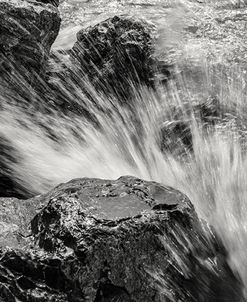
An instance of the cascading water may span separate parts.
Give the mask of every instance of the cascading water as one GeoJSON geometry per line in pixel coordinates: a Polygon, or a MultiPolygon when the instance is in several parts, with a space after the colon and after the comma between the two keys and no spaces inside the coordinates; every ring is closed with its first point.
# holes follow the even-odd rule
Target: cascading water
{"type": "MultiPolygon", "coordinates": [[[[205,77],[203,81],[203,87],[196,84],[192,91],[188,87],[192,87],[191,79],[184,78],[177,84],[171,82],[165,86],[159,85],[155,90],[133,84],[132,107],[121,105],[115,97],[98,93],[86,78],[73,83],[73,92],[64,87],[69,102],[83,103],[91,115],[95,117],[96,124],[86,117],[74,114],[67,115],[50,108],[48,101],[44,108],[49,107],[49,114],[45,114],[45,110],[36,111],[35,107],[30,104],[28,113],[21,96],[1,93],[0,134],[16,152],[16,161],[7,161],[6,164],[18,184],[31,194],[37,194],[45,192],[62,182],[81,177],[91,177],[115,179],[123,175],[133,175],[146,180],[153,180],[178,189],[187,195],[195,206],[199,215],[215,228],[229,251],[231,267],[241,276],[243,282],[247,287],[247,266],[245,258],[245,250],[247,246],[247,210],[246,205],[247,157],[245,147],[245,95],[241,95],[240,91],[244,91],[245,74],[237,69],[226,82],[222,81],[221,73],[211,74],[205,66],[205,77]],[[227,103],[237,116],[219,124],[210,127],[210,131],[203,131],[201,124],[193,115],[188,115],[186,107],[192,108],[193,104],[192,99],[202,95],[206,97],[211,91],[211,84],[218,77],[219,81],[215,84],[221,104],[227,103]],[[160,147],[162,139],[160,130],[165,123],[173,120],[173,106],[182,109],[181,121],[189,121],[193,137],[193,151],[181,158],[168,149],[162,152],[160,147]],[[97,107],[92,103],[92,99],[97,103],[97,107]],[[242,129],[238,128],[239,119],[242,129]],[[19,99],[18,105],[13,99],[19,99]],[[194,91],[200,89],[200,94],[194,91]]],[[[36,105],[39,101],[35,95],[31,98],[36,105]]]]}
{"type": "MultiPolygon", "coordinates": [[[[148,180],[153,180],[178,189],[186,194],[195,206],[199,215],[213,225],[222,238],[230,253],[231,266],[239,273],[243,281],[247,281],[247,270],[245,258],[245,251],[247,240],[247,215],[246,202],[247,158],[240,141],[238,133],[234,130],[231,121],[218,129],[211,130],[210,134],[202,134],[198,122],[192,119],[191,126],[193,134],[193,154],[187,154],[184,160],[168,151],[163,153],[160,149],[161,138],[159,130],[164,122],[172,118],[171,104],[183,107],[182,101],[174,85],[166,89],[159,86],[155,92],[143,87],[135,91],[134,104],[136,118],[133,120],[133,112],[119,105],[116,99],[99,95],[91,88],[95,100],[105,111],[99,110],[92,106],[88,100],[88,107],[96,117],[99,125],[95,125],[82,116],[62,116],[54,112],[48,115],[34,112],[27,114],[23,109],[5,101],[0,115],[1,121],[0,133],[1,137],[5,137],[17,152],[17,162],[7,164],[19,184],[32,194],[36,194],[45,192],[62,182],[81,177],[91,177],[115,179],[123,175],[133,175],[148,180]]],[[[76,87],[79,96],[85,101],[87,98],[79,86],[86,84],[82,82],[76,87]]],[[[186,115],[180,118],[188,119],[186,115]]]]}

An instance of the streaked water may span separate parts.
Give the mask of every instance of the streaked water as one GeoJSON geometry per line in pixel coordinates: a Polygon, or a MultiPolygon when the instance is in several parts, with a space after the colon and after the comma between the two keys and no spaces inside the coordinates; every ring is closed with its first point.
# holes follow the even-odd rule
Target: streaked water
{"type": "MultiPolygon", "coordinates": [[[[134,107],[132,111],[120,105],[117,99],[97,93],[86,79],[79,79],[73,85],[73,91],[67,91],[68,101],[74,102],[75,94],[77,103],[86,103],[88,110],[95,115],[99,126],[95,125],[82,116],[70,115],[63,115],[55,111],[48,115],[37,111],[30,105],[28,114],[21,105],[17,106],[13,99],[17,96],[1,93],[0,135],[7,138],[18,152],[19,160],[15,163],[8,163],[18,183],[34,194],[43,193],[60,183],[79,177],[96,177],[110,179],[115,179],[122,175],[133,175],[148,180],[154,180],[181,190],[190,198],[200,216],[214,226],[230,252],[230,265],[241,277],[245,285],[247,285],[247,265],[245,253],[247,246],[247,157],[245,149],[245,121],[246,105],[245,82],[246,74],[239,68],[230,70],[225,78],[220,70],[213,70],[205,63],[203,55],[198,57],[203,61],[197,67],[201,70],[202,77],[199,82],[183,77],[165,87],[161,86],[152,91],[145,87],[137,87],[133,84],[134,92],[133,101],[134,107]],[[185,161],[169,152],[160,152],[160,128],[166,122],[173,119],[172,109],[174,104],[185,113],[180,119],[189,120],[193,135],[194,154],[187,155],[185,161]],[[227,122],[207,133],[202,133],[200,124],[182,108],[192,105],[198,98],[205,99],[213,92],[218,95],[221,103],[233,108],[237,118],[231,118],[227,122]],[[95,102],[100,105],[97,110],[85,93],[85,87],[95,102]],[[241,122],[243,127],[240,135],[236,120],[241,122]]],[[[177,16],[169,18],[169,9],[173,4],[168,1],[157,1],[143,5],[140,1],[86,1],[83,5],[78,1],[63,3],[64,16],[71,5],[79,7],[74,13],[70,11],[69,16],[73,16],[72,24],[67,19],[54,48],[69,47],[75,38],[70,36],[81,27],[90,25],[120,12],[134,15],[138,12],[143,17],[153,15],[161,29],[164,15],[170,27],[157,47],[162,50],[164,41],[180,46],[181,23],[174,21],[179,20],[185,9],[184,7],[176,8],[177,16]],[[91,18],[98,14],[96,19],[91,18]]],[[[33,103],[41,101],[33,97],[33,103]]]]}
{"type": "MultiPolygon", "coordinates": [[[[169,153],[161,153],[160,148],[159,129],[164,122],[172,118],[171,103],[183,108],[183,100],[179,91],[171,84],[168,90],[163,87],[158,87],[156,91],[151,91],[144,87],[136,92],[134,101],[136,118],[133,120],[133,112],[120,106],[114,98],[107,98],[96,93],[92,88],[91,92],[96,101],[108,114],[94,108],[88,99],[88,107],[96,116],[100,127],[96,127],[81,116],[61,116],[55,112],[48,116],[34,111],[31,117],[22,108],[12,107],[11,100],[3,105],[3,109],[0,114],[1,123],[0,130],[1,136],[6,137],[18,152],[20,160],[16,163],[9,163],[17,182],[33,193],[40,193],[45,192],[61,182],[65,182],[78,177],[96,177],[110,179],[115,179],[122,175],[133,175],[148,180],[154,180],[173,187],[182,191],[190,198],[200,216],[213,225],[220,235],[230,252],[230,264],[241,276],[245,283],[247,279],[247,270],[245,252],[247,241],[247,210],[246,205],[247,155],[240,143],[238,132],[236,132],[232,121],[217,129],[209,135],[204,135],[200,132],[200,128],[192,118],[191,125],[194,137],[194,155],[188,156],[185,162],[169,153]],[[58,138],[55,142],[47,133],[47,127],[58,138]],[[45,125],[46,129],[39,125],[45,125]]],[[[86,98],[80,87],[90,84],[82,82],[76,86],[79,103],[81,97],[85,102],[86,98]]],[[[240,112],[245,99],[237,104],[240,112]]],[[[184,87],[183,95],[189,91],[184,87]]],[[[182,118],[187,119],[186,113],[182,118]]]]}

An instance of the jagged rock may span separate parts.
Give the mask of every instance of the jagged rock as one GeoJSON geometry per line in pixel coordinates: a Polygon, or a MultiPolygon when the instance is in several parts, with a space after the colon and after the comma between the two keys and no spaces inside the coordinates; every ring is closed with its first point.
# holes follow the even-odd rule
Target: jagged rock
{"type": "Polygon", "coordinates": [[[50,48],[58,34],[60,23],[60,18],[58,10],[53,6],[27,0],[0,0],[0,70],[2,75],[6,72],[11,72],[11,74],[17,71],[21,71],[21,75],[25,77],[25,70],[31,71],[38,74],[43,73],[49,53],[50,48]]]}
{"type": "Polygon", "coordinates": [[[123,81],[128,72],[135,80],[146,81],[150,79],[150,66],[152,58],[153,49],[152,36],[152,27],[143,21],[139,21],[129,18],[115,16],[96,25],[80,31],[77,35],[77,41],[72,49],[75,56],[80,62],[83,68],[90,78],[100,77],[101,82],[106,77],[109,83],[117,78],[123,81]]]}
{"type": "Polygon", "coordinates": [[[28,228],[31,220],[42,208],[43,204],[38,197],[26,200],[22,200],[15,198],[0,198],[0,246],[3,247],[8,246],[20,248],[25,242],[25,236],[28,236],[29,234],[28,228]]]}
{"type": "Polygon", "coordinates": [[[75,87],[79,87],[84,94],[95,103],[93,94],[91,90],[96,90],[112,96],[122,104],[132,105],[131,99],[132,92],[136,92],[139,85],[146,85],[152,88],[159,77],[159,81],[166,81],[170,75],[170,66],[160,63],[154,54],[156,29],[152,24],[139,19],[121,16],[115,16],[99,23],[93,27],[89,27],[78,32],[77,36],[77,40],[72,49],[66,50],[58,49],[52,52],[49,62],[49,67],[47,71],[47,80],[49,84],[50,98],[56,102],[63,112],[73,111],[73,113],[80,114],[89,117],[91,121],[94,119],[78,96],[75,87]]]}
{"type": "MultiPolygon", "coordinates": [[[[77,36],[77,40],[72,49],[72,54],[80,63],[82,70],[97,87],[106,92],[115,92],[119,95],[127,98],[131,90],[131,83],[140,84],[145,84],[152,87],[154,79],[154,73],[156,66],[156,62],[154,56],[154,50],[155,28],[152,24],[145,21],[122,16],[115,16],[104,21],[92,27],[89,27],[78,32],[77,36]]],[[[168,69],[163,71],[169,75],[168,69]]]]}
{"type": "MultiPolygon", "coordinates": [[[[182,71],[185,66],[196,72],[195,64],[201,67],[202,60],[208,59],[214,64],[233,65],[234,63],[246,65],[246,37],[245,33],[246,15],[246,5],[238,5],[247,0],[218,1],[194,0],[178,2],[171,1],[167,1],[160,5],[154,0],[148,0],[148,10],[145,2],[139,2],[136,6],[131,2],[126,2],[124,6],[121,1],[114,1],[114,6],[108,1],[99,2],[96,0],[92,0],[81,5],[75,10],[73,5],[70,1],[64,0],[61,6],[61,12],[64,22],[64,26],[71,25],[71,21],[76,26],[86,25],[101,19],[109,12],[109,15],[117,12],[126,15],[130,14],[133,16],[145,16],[145,20],[151,20],[157,24],[159,30],[158,45],[159,50],[164,60],[169,64],[180,63],[182,71]],[[85,10],[88,12],[83,20],[81,18],[85,10]]],[[[70,32],[70,36],[74,36],[73,28],[70,32]]]]}
{"type": "MultiPolygon", "coordinates": [[[[1,208],[2,214],[0,218],[3,222],[9,217],[9,230],[11,223],[16,225],[12,237],[16,235],[16,230],[25,230],[25,236],[20,245],[23,249],[16,247],[17,239],[10,243],[3,240],[0,256],[0,300],[7,301],[64,301],[76,302],[81,301],[103,302],[120,301],[165,301],[242,302],[241,283],[228,266],[226,251],[213,234],[198,218],[191,203],[185,195],[171,188],[165,187],[157,183],[144,181],[133,177],[122,177],[115,181],[95,179],[78,179],[59,186],[47,194],[30,200],[25,204],[12,199],[5,201],[10,205],[1,208]],[[45,205],[31,221],[30,237],[25,229],[27,222],[41,204],[45,205]],[[22,212],[27,216],[23,222],[22,212]]],[[[3,239],[3,231],[0,235],[3,239]]]]}

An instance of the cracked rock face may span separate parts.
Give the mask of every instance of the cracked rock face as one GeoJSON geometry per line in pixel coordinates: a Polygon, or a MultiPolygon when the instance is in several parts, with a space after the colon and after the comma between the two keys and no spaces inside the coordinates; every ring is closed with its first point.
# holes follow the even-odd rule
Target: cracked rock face
{"type": "Polygon", "coordinates": [[[47,58],[49,54],[50,48],[58,34],[60,23],[60,18],[58,10],[54,6],[26,0],[13,0],[9,1],[4,0],[0,0],[0,60],[1,72],[11,71],[22,68],[33,71],[37,73],[43,72],[47,58]]]}
{"type": "MultiPolygon", "coordinates": [[[[1,223],[9,226],[9,241],[0,241],[2,247],[0,255],[0,301],[72,301],[90,301],[94,302],[129,301],[169,301],[226,301],[237,302],[241,301],[241,283],[231,270],[227,264],[227,254],[210,229],[205,226],[197,217],[193,207],[187,197],[174,189],[165,187],[157,183],[144,181],[133,177],[122,177],[115,181],[85,178],[73,180],[57,187],[47,194],[26,201],[7,199],[8,207],[2,207],[1,223]],[[31,227],[29,231],[26,222],[21,218],[23,213],[31,220],[31,227]],[[22,236],[18,246],[17,234],[22,236]],[[15,225],[15,229],[11,230],[11,223],[15,225]]],[[[3,228],[1,228],[0,237],[3,238],[3,228]]]]}

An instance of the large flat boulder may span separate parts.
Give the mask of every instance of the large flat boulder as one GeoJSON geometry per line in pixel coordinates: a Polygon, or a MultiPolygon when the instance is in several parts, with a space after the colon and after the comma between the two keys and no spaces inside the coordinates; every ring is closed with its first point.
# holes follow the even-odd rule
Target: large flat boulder
{"type": "Polygon", "coordinates": [[[45,195],[17,203],[15,199],[2,200],[8,207],[1,206],[0,222],[4,225],[8,216],[8,226],[11,231],[11,223],[16,225],[6,242],[6,233],[1,227],[0,234],[2,248],[0,254],[0,298],[4,301],[72,301],[90,301],[94,302],[127,301],[189,301],[239,302],[242,298],[241,283],[231,270],[227,263],[227,253],[210,228],[199,220],[189,199],[180,192],[157,183],[144,181],[133,177],[122,177],[117,180],[77,179],[57,187],[45,195]],[[12,238],[18,233],[19,237],[23,235],[18,247],[17,240],[12,238]],[[27,219],[31,219],[31,226],[28,232],[27,219]],[[26,219],[22,220],[24,212],[26,219]]]}

